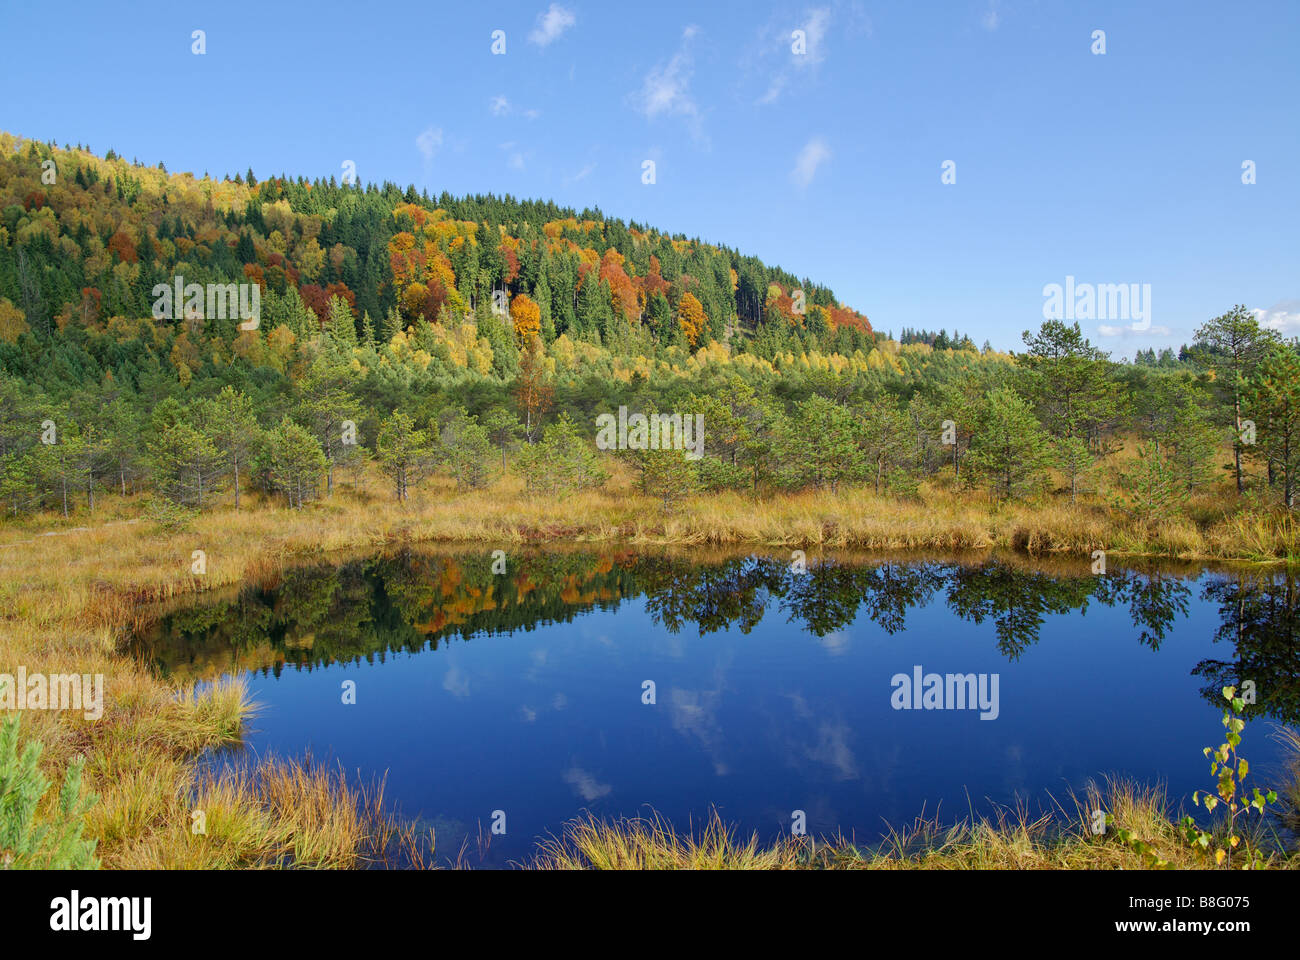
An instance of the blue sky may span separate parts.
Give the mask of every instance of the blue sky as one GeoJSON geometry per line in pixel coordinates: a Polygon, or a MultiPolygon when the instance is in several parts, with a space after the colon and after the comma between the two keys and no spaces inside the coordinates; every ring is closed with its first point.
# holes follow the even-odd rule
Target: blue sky
{"type": "Polygon", "coordinates": [[[956,327],[1001,349],[1020,348],[1020,331],[1041,324],[1047,283],[1150,284],[1150,329],[1084,320],[1085,333],[1117,354],[1189,340],[1196,326],[1240,301],[1291,336],[1300,334],[1300,57],[1300,3],[1073,3],[1062,0],[946,0],[793,4],[533,0],[519,3],[104,4],[5,4],[0,129],[34,138],[86,144],[180,171],[339,176],[350,159],[362,180],[390,180],[439,192],[493,192],[551,199],[729,245],[828,285],[882,329],[956,327]],[[206,31],[206,54],[191,53],[195,29],[206,31]],[[1094,30],[1105,30],[1105,55],[1092,53],[1094,30]],[[505,54],[492,54],[494,30],[505,31],[505,54]],[[655,184],[642,183],[643,161],[655,161],[655,184]],[[941,183],[942,164],[955,163],[956,183],[941,183]],[[1255,163],[1256,183],[1242,184],[1244,161],[1255,163]],[[794,30],[803,30],[805,53],[792,52],[794,30]]]}

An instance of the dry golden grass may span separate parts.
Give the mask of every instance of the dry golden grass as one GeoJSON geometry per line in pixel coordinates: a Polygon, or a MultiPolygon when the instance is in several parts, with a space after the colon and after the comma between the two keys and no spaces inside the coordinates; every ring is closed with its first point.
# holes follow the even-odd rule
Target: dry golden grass
{"type": "MultiPolygon", "coordinates": [[[[840,836],[820,841],[809,837],[790,837],[763,847],[755,834],[743,839],[714,812],[697,836],[693,831],[679,832],[658,816],[607,821],[589,817],[569,823],[560,837],[543,842],[528,868],[562,870],[834,869],[902,870],[1149,869],[1153,861],[1121,839],[1118,830],[1127,830],[1151,847],[1154,855],[1174,869],[1212,869],[1213,861],[1181,840],[1162,790],[1110,779],[1102,785],[1090,784],[1083,797],[1071,797],[1072,806],[1032,816],[1024,807],[998,811],[992,818],[971,818],[945,827],[936,819],[918,819],[912,826],[893,831],[885,842],[869,849],[840,836]],[[1092,811],[1101,809],[1114,818],[1102,835],[1091,832],[1092,811]]],[[[1286,857],[1276,853],[1266,858],[1266,868],[1300,869],[1300,854],[1286,857]]]]}

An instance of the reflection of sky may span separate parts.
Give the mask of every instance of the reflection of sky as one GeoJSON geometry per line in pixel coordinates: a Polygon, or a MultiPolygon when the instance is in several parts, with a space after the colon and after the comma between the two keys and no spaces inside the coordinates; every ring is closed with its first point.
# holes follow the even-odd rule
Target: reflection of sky
{"type": "MultiPolygon", "coordinates": [[[[536,839],[587,809],[599,815],[639,815],[652,807],[682,826],[703,821],[714,805],[727,821],[769,837],[788,827],[793,810],[807,811],[809,833],[877,838],[886,821],[900,827],[922,813],[952,819],[1022,795],[1043,804],[1112,771],[1167,784],[1175,801],[1208,784],[1201,749],[1220,733],[1219,713],[1201,697],[1192,666],[1217,652],[1210,638],[1219,618],[1194,592],[1187,619],[1179,620],[1157,653],[1139,643],[1125,608],[1090,603],[1086,615],[1047,616],[1039,641],[1012,663],[998,653],[993,622],[977,626],[952,615],[941,600],[908,611],[905,630],[890,636],[865,617],[823,638],[812,637],[778,614],[768,616],[747,635],[736,631],[701,636],[692,624],[671,635],[648,616],[639,600],[516,635],[453,640],[438,651],[389,655],[384,663],[338,666],[249,678],[255,698],[265,705],[248,743],[259,752],[328,757],[369,778],[387,774],[387,794],[405,813],[474,830],[498,808],[507,811],[509,834],[492,840],[493,861],[525,856],[536,839]],[[927,672],[1000,673],[1000,717],[981,722],[978,711],[894,711],[889,678],[917,664],[927,672]],[[356,705],[341,703],[341,682],[356,681],[356,705]],[[643,681],[655,682],[656,704],[642,703],[643,681]]],[[[1248,725],[1243,753],[1261,773],[1277,752],[1264,723],[1248,725]]]]}

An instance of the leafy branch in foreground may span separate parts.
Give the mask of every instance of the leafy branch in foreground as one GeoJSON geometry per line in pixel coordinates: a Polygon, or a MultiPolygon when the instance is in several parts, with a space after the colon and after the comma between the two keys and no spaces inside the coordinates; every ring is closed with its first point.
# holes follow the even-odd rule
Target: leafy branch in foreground
{"type": "Polygon", "coordinates": [[[1212,812],[1222,803],[1227,810],[1226,839],[1221,842],[1212,833],[1200,829],[1191,816],[1185,816],[1181,822],[1186,840],[1208,852],[1213,845],[1215,864],[1231,866],[1234,853],[1240,845],[1244,870],[1263,866],[1263,857],[1259,849],[1249,839],[1238,834],[1237,823],[1239,814],[1248,814],[1252,808],[1263,815],[1268,804],[1277,803],[1277,793],[1271,789],[1264,795],[1257,786],[1249,798],[1245,796],[1243,782],[1249,771],[1248,760],[1238,757],[1237,750],[1245,723],[1240,717],[1245,705],[1244,700],[1236,696],[1236,687],[1226,685],[1221,692],[1228,705],[1225,709],[1222,722],[1227,730],[1225,742],[1217,748],[1204,747],[1205,756],[1212,759],[1210,773],[1218,776],[1217,797],[1200,791],[1193,793],[1193,802],[1212,812]]]}
{"type": "Polygon", "coordinates": [[[94,793],[81,796],[81,775],[84,759],[79,757],[68,767],[51,821],[41,824],[36,821],[36,809],[51,783],[37,768],[43,745],[38,741],[29,741],[20,753],[18,747],[19,717],[13,717],[0,723],[0,867],[8,869],[98,869],[99,862],[95,855],[96,841],[82,838],[84,814],[97,801],[94,793]]]}

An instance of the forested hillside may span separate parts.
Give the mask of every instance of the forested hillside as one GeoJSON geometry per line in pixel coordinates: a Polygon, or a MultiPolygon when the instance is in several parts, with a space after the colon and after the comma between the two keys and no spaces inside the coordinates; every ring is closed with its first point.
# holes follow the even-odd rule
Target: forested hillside
{"type": "MultiPolygon", "coordinates": [[[[387,343],[395,333],[421,321],[452,326],[473,317],[492,346],[491,369],[502,376],[514,371],[509,333],[538,332],[547,345],[559,337],[609,346],[614,352],[651,354],[658,345],[700,348],[718,340],[741,342],[758,333],[754,348],[770,356],[777,349],[821,349],[849,354],[872,343],[867,318],[838,304],[831,290],[732,250],[603,216],[599,210],[577,212],[548,203],[489,196],[435,198],[390,184],[358,186],[280,177],[258,180],[253,171],[218,180],[128,163],[110,151],[106,158],[0,135],[0,205],[5,233],[0,249],[0,295],[7,303],[0,339],[12,344],[24,329],[46,337],[56,329],[68,339],[110,329],[114,319],[150,317],[158,283],[257,282],[264,297],[268,334],[282,324],[299,339],[309,333],[307,309],[324,324],[334,296],[345,300],[362,341],[387,343]]],[[[175,359],[181,363],[213,335],[234,341],[234,326],[186,332],[175,359]]]]}
{"type": "Polygon", "coordinates": [[[94,511],[97,496],[151,493],[159,502],[203,509],[253,489],[296,508],[376,472],[399,502],[435,473],[464,491],[483,488],[513,472],[532,495],[555,499],[602,484],[617,460],[664,507],[696,491],[736,490],[751,495],[861,485],[877,494],[911,499],[936,480],[953,494],[978,491],[994,503],[1027,498],[1090,499],[1106,517],[1157,532],[1201,497],[1193,527],[1222,522],[1254,497],[1291,509],[1300,472],[1300,354],[1239,307],[1206,321],[1191,349],[1117,364],[1073,326],[1050,320],[1024,333],[1025,353],[1000,354],[961,335],[903,328],[902,343],[874,333],[865,316],[838,303],[831,290],[731,250],[584,211],[506,197],[430,198],[409,189],[239,175],[214,181],[0,135],[0,504],[11,519],[41,510],[94,511]],[[705,439],[699,460],[671,450],[597,454],[593,424],[620,408],[701,418],[705,439]]]}

